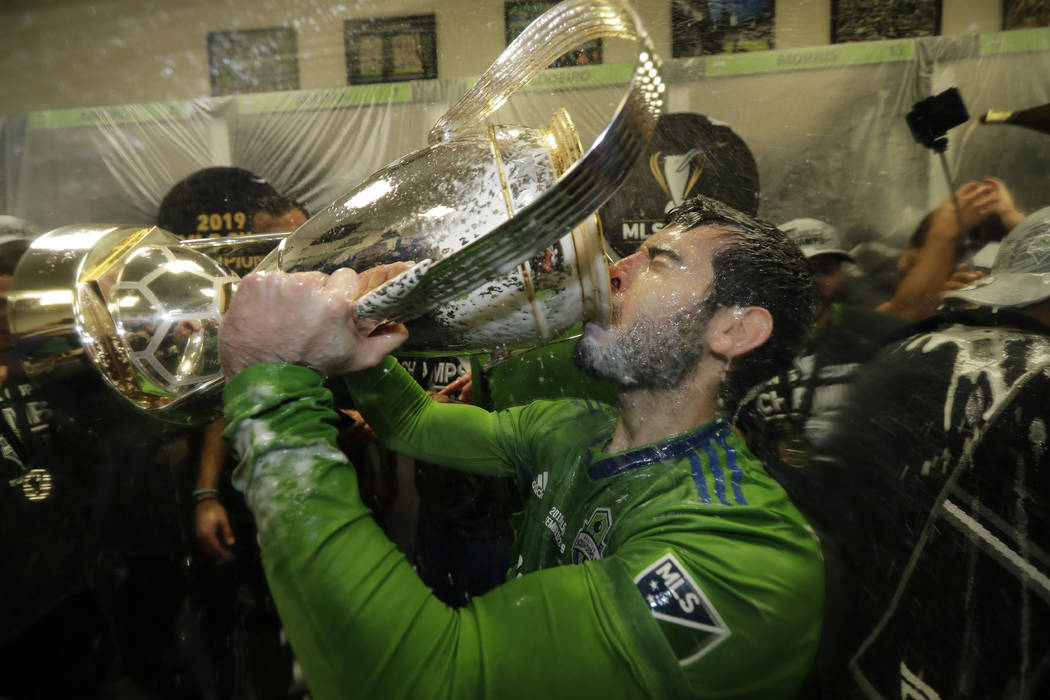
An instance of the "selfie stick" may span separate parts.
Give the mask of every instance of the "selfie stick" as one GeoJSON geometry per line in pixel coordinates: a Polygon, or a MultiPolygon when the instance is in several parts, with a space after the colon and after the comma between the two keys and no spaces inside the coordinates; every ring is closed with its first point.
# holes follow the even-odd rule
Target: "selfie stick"
{"type": "MultiPolygon", "coordinates": [[[[956,189],[950,171],[945,154],[945,149],[943,148],[937,150],[947,183],[956,214],[960,232],[964,229],[963,216],[960,203],[956,194],[956,189]]],[[[947,140],[943,139],[944,146],[947,146],[947,140]]]]}
{"type": "Polygon", "coordinates": [[[963,217],[961,207],[957,197],[945,154],[948,142],[946,135],[947,130],[968,120],[969,116],[958,88],[952,87],[935,96],[926,98],[916,103],[905,117],[915,140],[938,153],[956,214],[960,232],[963,228],[963,217]]]}

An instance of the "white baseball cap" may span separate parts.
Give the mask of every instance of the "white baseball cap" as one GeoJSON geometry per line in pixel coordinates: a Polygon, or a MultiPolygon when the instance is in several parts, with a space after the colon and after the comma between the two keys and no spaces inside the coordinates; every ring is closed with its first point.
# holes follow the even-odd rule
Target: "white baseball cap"
{"type": "Polygon", "coordinates": [[[853,256],[843,247],[839,231],[833,226],[825,222],[811,218],[797,218],[782,224],[777,227],[799,245],[804,255],[808,259],[823,255],[833,255],[850,262],[855,262],[853,256]]]}
{"type": "Polygon", "coordinates": [[[1027,306],[1050,299],[1050,207],[1045,207],[1027,217],[1004,237],[999,246],[998,252],[988,275],[968,286],[945,295],[945,301],[956,301],[988,307],[1014,308],[1027,306]]]}

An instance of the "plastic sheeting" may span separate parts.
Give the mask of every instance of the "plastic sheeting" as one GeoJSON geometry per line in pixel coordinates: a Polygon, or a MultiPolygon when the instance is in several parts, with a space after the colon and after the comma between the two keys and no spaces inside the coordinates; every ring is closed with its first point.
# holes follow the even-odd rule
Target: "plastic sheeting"
{"type": "MultiPolygon", "coordinates": [[[[936,156],[913,140],[903,117],[916,101],[957,85],[970,109],[971,121],[950,131],[947,155],[955,183],[992,174],[1005,179],[1022,211],[1046,205],[1050,136],[1014,126],[977,126],[977,117],[989,108],[1014,109],[1050,102],[1050,30],[1036,29],[987,35],[860,43],[666,61],[669,112],[696,112],[729,124],[749,146],[759,167],[760,215],[777,223],[806,215],[838,224],[851,244],[879,239],[898,246],[925,213],[949,191],[936,156]]],[[[425,145],[427,130],[470,84],[465,78],[407,83],[208,98],[184,102],[41,112],[5,117],[2,127],[2,212],[18,216],[45,230],[70,223],[105,222],[135,225],[153,223],[161,198],[174,183],[199,168],[233,164],[255,172],[315,212],[385,164],[425,145]]],[[[556,107],[563,106],[572,114],[586,148],[614,114],[632,67],[610,65],[548,70],[495,114],[493,122],[542,126],[556,107]]]]}

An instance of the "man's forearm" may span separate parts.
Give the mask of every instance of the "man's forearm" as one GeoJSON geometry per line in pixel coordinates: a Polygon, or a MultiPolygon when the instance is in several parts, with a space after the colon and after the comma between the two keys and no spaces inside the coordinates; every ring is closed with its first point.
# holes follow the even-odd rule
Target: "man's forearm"
{"type": "Polygon", "coordinates": [[[221,481],[221,475],[227,459],[228,449],[222,434],[226,426],[225,420],[220,418],[204,428],[202,444],[195,489],[218,489],[221,481]]]}
{"type": "Polygon", "coordinates": [[[881,312],[899,315],[914,321],[920,320],[933,312],[939,302],[939,293],[954,269],[957,252],[963,233],[954,209],[943,205],[934,214],[926,239],[916,258],[914,266],[900,282],[893,298],[878,308],[881,312]]]}
{"type": "Polygon", "coordinates": [[[336,446],[330,395],[321,385],[321,377],[301,367],[272,365],[252,368],[232,380],[226,389],[227,434],[241,460],[234,477],[255,515],[267,579],[298,660],[302,663],[312,696],[322,700],[351,697],[506,698],[579,696],[598,683],[606,697],[639,697],[645,695],[638,678],[650,677],[650,693],[681,697],[683,679],[672,656],[651,651],[662,649],[655,626],[630,625],[632,636],[620,636],[621,623],[613,623],[593,600],[622,589],[633,599],[637,594],[627,573],[599,577],[596,567],[561,567],[515,580],[455,611],[434,597],[392,542],[385,537],[360,499],[355,472],[336,446]]]}
{"type": "Polygon", "coordinates": [[[503,476],[515,474],[499,441],[497,415],[472,405],[435,402],[393,358],[388,358],[375,369],[346,375],[346,384],[356,406],[384,445],[395,452],[444,466],[471,472],[503,476]]]}
{"type": "Polygon", "coordinates": [[[233,477],[236,487],[243,489],[256,520],[268,582],[299,661],[303,666],[314,698],[343,698],[349,694],[388,691],[376,677],[382,659],[406,633],[397,623],[407,609],[426,608],[426,617],[447,625],[452,612],[428,594],[396,547],[379,530],[359,496],[355,472],[335,445],[336,429],[328,422],[333,415],[330,394],[323,388],[321,377],[301,367],[273,365],[248,369],[253,385],[242,392],[237,380],[250,381],[240,374],[227,387],[226,413],[229,426],[226,433],[241,461],[233,477]],[[369,620],[398,627],[381,636],[370,630],[369,620]],[[400,610],[381,610],[395,600],[400,610]]]}

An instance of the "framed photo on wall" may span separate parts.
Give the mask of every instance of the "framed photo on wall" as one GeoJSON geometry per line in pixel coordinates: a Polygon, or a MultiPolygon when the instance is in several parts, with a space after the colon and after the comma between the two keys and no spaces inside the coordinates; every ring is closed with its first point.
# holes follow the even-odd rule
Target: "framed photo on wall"
{"type": "Polygon", "coordinates": [[[390,18],[378,18],[363,20],[348,20],[344,22],[344,35],[348,84],[365,84],[437,78],[437,47],[435,14],[390,18]]]}
{"type": "MultiPolygon", "coordinates": [[[[505,4],[505,27],[506,43],[510,44],[532,21],[557,4],[557,0],[508,0],[505,4]]],[[[600,64],[602,60],[602,41],[598,39],[583,44],[567,52],[552,63],[549,67],[561,67],[600,64]]]]}
{"type": "Polygon", "coordinates": [[[1050,26],[1050,3],[1046,0],[1004,0],[1003,7],[1003,30],[1043,27],[1050,26]]]}
{"type": "Polygon", "coordinates": [[[299,76],[297,60],[297,37],[294,29],[282,27],[260,29],[220,31],[209,32],[207,37],[211,94],[215,96],[243,93],[295,90],[299,88],[299,76]]]}
{"type": "Polygon", "coordinates": [[[775,0],[671,0],[672,58],[767,50],[773,48],[773,21],[775,10],[775,0]]]}
{"type": "Polygon", "coordinates": [[[837,43],[936,36],[940,33],[941,17],[941,0],[885,0],[876,4],[868,0],[832,0],[832,15],[831,42],[837,43]]]}

